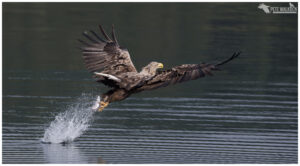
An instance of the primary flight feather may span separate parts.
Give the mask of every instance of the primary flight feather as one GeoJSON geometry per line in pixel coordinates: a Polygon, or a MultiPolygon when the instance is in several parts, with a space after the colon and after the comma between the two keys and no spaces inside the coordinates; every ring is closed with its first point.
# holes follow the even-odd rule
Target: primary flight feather
{"type": "Polygon", "coordinates": [[[94,74],[93,76],[96,80],[96,81],[112,88],[111,90],[101,95],[100,107],[97,109],[101,111],[110,103],[123,100],[132,94],[147,90],[151,90],[162,87],[200,78],[208,75],[212,75],[212,70],[218,70],[218,67],[236,58],[241,53],[239,52],[235,53],[229,58],[217,64],[208,64],[204,63],[196,64],[185,64],[166,70],[156,70],[163,67],[163,63],[151,62],[139,72],[136,69],[131,60],[129,52],[118,44],[113,25],[112,28],[111,39],[106,33],[101,25],[98,26],[104,38],[101,38],[96,32],[92,31],[88,32],[86,30],[83,34],[89,42],[78,39],[82,44],[81,48],[85,65],[88,70],[94,74]]]}

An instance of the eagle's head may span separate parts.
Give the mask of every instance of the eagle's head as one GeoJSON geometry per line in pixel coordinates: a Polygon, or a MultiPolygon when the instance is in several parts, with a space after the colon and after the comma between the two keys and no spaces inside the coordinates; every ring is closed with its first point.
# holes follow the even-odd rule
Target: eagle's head
{"type": "Polygon", "coordinates": [[[156,73],[157,69],[162,68],[163,68],[163,64],[158,62],[150,62],[147,66],[143,67],[140,73],[142,74],[154,76],[156,73]]]}

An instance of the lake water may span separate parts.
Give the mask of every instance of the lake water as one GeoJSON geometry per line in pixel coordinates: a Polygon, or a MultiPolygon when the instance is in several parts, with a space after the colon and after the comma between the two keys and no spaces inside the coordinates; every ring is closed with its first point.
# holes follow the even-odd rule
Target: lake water
{"type": "MultiPolygon", "coordinates": [[[[174,163],[218,163],[222,164],[233,163],[298,163],[298,127],[297,38],[297,15],[286,15],[266,14],[258,8],[258,3],[25,3],[3,3],[3,77],[2,162],[6,164],[11,163],[174,163]],[[96,83],[85,69],[81,58],[81,54],[76,47],[80,44],[76,40],[81,37],[81,32],[87,29],[96,29],[101,22],[108,29],[114,23],[120,44],[129,49],[134,63],[138,69],[153,60],[164,63],[166,68],[185,63],[215,62],[226,58],[236,51],[243,51],[242,56],[223,67],[223,71],[215,72],[215,76],[134,95],[124,101],[110,104],[103,112],[91,113],[90,106],[99,94],[106,92],[108,88],[96,83]],[[88,121],[82,134],[69,144],[44,144],[40,142],[55,117],[67,112],[74,114],[87,110],[88,121]]],[[[288,6],[288,3],[268,3],[269,6],[288,6]]],[[[68,133],[55,134],[59,137],[68,133]]]]}

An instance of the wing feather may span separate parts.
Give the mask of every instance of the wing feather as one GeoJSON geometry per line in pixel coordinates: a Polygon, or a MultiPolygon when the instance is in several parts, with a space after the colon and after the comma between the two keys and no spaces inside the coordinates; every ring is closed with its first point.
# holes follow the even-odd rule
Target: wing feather
{"type": "Polygon", "coordinates": [[[146,82],[143,86],[139,87],[136,91],[150,90],[175,84],[180,83],[191,80],[194,80],[199,78],[204,77],[207,75],[212,75],[212,71],[215,70],[219,70],[218,67],[234,59],[239,56],[241,52],[237,52],[239,53],[234,53],[230,58],[215,65],[202,63],[203,64],[185,64],[178,66],[172,68],[172,69],[159,72],[150,80],[146,82]]]}
{"type": "Polygon", "coordinates": [[[198,78],[203,77],[206,75],[203,69],[206,68],[209,70],[213,70],[214,66],[215,65],[205,66],[205,68],[203,64],[185,64],[178,66],[174,67],[170,70],[162,71],[155,76],[154,78],[149,81],[143,86],[136,90],[139,91],[146,90],[150,90],[171,85],[178,83],[180,83],[191,80],[194,80],[198,78]]]}
{"type": "MultiPolygon", "coordinates": [[[[99,25],[100,30],[104,36],[105,40],[100,37],[96,32],[92,31],[87,32],[87,31],[83,32],[83,36],[88,40],[86,41],[79,39],[79,42],[83,44],[80,48],[82,52],[85,65],[89,72],[100,72],[106,74],[112,75],[117,77],[123,73],[129,72],[133,72],[137,73],[137,71],[131,60],[129,53],[126,49],[122,49],[117,42],[116,36],[114,32],[114,28],[112,28],[112,41],[108,36],[101,25],[99,25]]],[[[107,80],[105,77],[99,76],[94,76],[97,80],[97,81],[109,86],[114,87],[119,87],[118,83],[111,80],[107,80]]]]}

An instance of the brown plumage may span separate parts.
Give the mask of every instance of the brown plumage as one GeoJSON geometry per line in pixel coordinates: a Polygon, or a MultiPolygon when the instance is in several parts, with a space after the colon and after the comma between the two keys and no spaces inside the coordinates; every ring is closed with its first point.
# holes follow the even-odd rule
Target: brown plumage
{"type": "Polygon", "coordinates": [[[218,67],[236,58],[241,52],[234,53],[229,59],[216,64],[208,64],[204,63],[196,64],[185,64],[171,68],[171,69],[161,71],[156,69],[164,67],[162,63],[152,62],[146,66],[139,72],[137,71],[132,62],[128,50],[120,47],[115,36],[114,27],[112,27],[112,40],[105,32],[101,25],[99,27],[105,39],[102,39],[98,34],[93,31],[82,33],[87,38],[89,42],[78,39],[84,45],[80,47],[82,51],[85,65],[88,70],[93,73],[96,81],[112,88],[106,93],[101,95],[100,110],[101,112],[109,103],[122,100],[128,97],[132,94],[147,90],[151,90],[191,80],[194,80],[208,75],[212,75],[212,71],[220,69],[218,67]]]}

